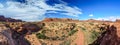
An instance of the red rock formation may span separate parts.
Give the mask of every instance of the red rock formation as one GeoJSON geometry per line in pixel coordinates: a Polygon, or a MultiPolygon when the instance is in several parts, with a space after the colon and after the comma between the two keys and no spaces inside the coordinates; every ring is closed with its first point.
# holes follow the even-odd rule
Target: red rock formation
{"type": "Polygon", "coordinates": [[[119,29],[115,28],[117,27],[113,25],[111,26],[108,25],[106,31],[101,34],[102,35],[98,37],[98,39],[91,44],[89,45],[120,45],[120,37],[118,37],[117,32],[118,34],[117,30],[119,29]]]}

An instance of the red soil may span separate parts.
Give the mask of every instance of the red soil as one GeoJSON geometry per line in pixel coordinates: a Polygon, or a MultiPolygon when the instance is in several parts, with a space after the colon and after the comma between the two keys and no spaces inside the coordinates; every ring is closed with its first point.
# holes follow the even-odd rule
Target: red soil
{"type": "Polygon", "coordinates": [[[76,40],[75,41],[77,45],[84,45],[84,33],[78,29],[78,31],[77,36],[78,36],[76,40]]]}

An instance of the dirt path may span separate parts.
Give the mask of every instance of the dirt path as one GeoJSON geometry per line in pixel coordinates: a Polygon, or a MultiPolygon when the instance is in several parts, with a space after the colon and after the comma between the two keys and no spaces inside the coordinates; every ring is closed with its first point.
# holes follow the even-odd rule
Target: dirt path
{"type": "Polygon", "coordinates": [[[79,28],[78,31],[77,36],[78,36],[76,40],[75,41],[77,45],[84,45],[84,34],[79,28]]]}

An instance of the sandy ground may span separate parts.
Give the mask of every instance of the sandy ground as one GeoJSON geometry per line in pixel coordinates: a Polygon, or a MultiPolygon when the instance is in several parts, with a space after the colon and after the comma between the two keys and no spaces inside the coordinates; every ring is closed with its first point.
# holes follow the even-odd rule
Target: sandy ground
{"type": "Polygon", "coordinates": [[[41,45],[41,44],[38,39],[38,37],[37,39],[35,35],[27,35],[26,38],[30,41],[31,45],[41,45]],[[27,38],[28,36],[31,37],[33,38],[27,38]]]}

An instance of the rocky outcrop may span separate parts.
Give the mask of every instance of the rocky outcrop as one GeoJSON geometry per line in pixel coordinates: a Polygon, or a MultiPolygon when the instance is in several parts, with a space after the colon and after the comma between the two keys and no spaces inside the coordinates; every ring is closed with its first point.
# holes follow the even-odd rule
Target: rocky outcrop
{"type": "Polygon", "coordinates": [[[5,22],[22,22],[22,20],[17,19],[7,18],[1,15],[0,16],[0,21],[5,22]]]}
{"type": "Polygon", "coordinates": [[[0,45],[8,45],[8,40],[4,35],[0,33],[0,45]]]}
{"type": "Polygon", "coordinates": [[[120,19],[117,19],[116,22],[120,22],[120,19]]]}
{"type": "Polygon", "coordinates": [[[101,34],[102,35],[98,37],[98,39],[91,44],[89,45],[120,45],[120,37],[118,37],[117,32],[118,34],[117,29],[117,27],[113,25],[112,26],[108,25],[106,31],[101,34]]]}
{"type": "Polygon", "coordinates": [[[20,26],[22,27],[17,30],[22,30],[18,32],[23,33],[25,34],[25,31],[28,35],[29,34],[32,32],[36,32],[40,30],[40,26],[39,28],[36,24],[28,23],[29,24],[24,24],[20,26]]]}
{"type": "Polygon", "coordinates": [[[43,27],[43,23],[39,23],[39,24],[33,24],[33,23],[25,23],[25,24],[18,23],[16,24],[14,23],[14,24],[12,23],[12,25],[11,24],[8,24],[8,27],[10,27],[13,30],[21,34],[29,34],[33,32],[36,32],[39,31],[43,27]],[[19,26],[18,24],[20,24],[19,26]],[[11,26],[10,26],[11,25],[11,26]],[[17,25],[18,25],[18,26],[17,25]],[[16,26],[16,27],[15,26],[16,26]]]}
{"type": "Polygon", "coordinates": [[[7,27],[4,25],[0,25],[0,45],[30,45],[28,41],[23,37],[25,36],[13,30],[8,27],[7,27]]]}

